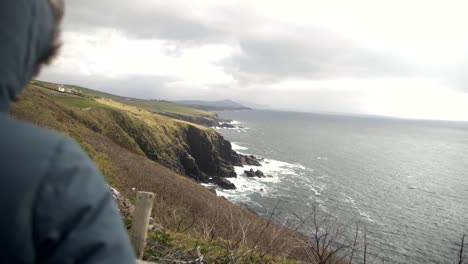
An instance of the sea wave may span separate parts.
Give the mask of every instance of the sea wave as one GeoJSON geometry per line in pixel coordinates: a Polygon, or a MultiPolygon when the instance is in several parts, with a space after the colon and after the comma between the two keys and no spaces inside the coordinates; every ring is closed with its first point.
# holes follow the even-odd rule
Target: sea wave
{"type": "Polygon", "coordinates": [[[244,151],[244,150],[248,150],[250,148],[243,146],[239,145],[242,143],[232,142],[231,143],[232,149],[237,152],[244,151]]]}
{"type": "Polygon", "coordinates": [[[265,159],[261,161],[261,166],[252,166],[234,167],[238,178],[232,178],[226,179],[236,185],[237,189],[233,190],[226,190],[218,189],[218,194],[230,200],[238,203],[247,202],[251,202],[250,195],[255,194],[259,194],[263,196],[268,196],[275,188],[275,184],[281,181],[283,177],[294,175],[299,175],[297,171],[306,168],[299,164],[293,164],[281,161],[270,159],[265,159]],[[246,176],[244,172],[251,169],[255,170],[260,170],[268,177],[260,178],[255,177],[251,178],[246,176]]]}
{"type": "Polygon", "coordinates": [[[221,122],[220,125],[227,124],[232,126],[234,127],[223,127],[217,126],[213,127],[214,129],[219,130],[233,130],[239,132],[245,132],[250,129],[248,127],[240,126],[241,124],[241,122],[236,120],[230,120],[232,121],[221,122]]]}
{"type": "Polygon", "coordinates": [[[368,221],[371,222],[375,222],[375,220],[371,218],[369,214],[357,205],[356,201],[351,197],[347,195],[344,195],[345,197],[344,201],[350,204],[360,216],[364,218],[368,221]]]}

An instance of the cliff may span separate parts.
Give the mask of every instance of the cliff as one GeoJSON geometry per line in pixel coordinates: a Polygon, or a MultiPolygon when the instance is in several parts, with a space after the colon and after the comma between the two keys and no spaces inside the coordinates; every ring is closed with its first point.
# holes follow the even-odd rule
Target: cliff
{"type": "Polygon", "coordinates": [[[194,259],[193,250],[198,244],[206,259],[211,263],[229,263],[233,257],[237,263],[296,263],[285,258],[304,259],[304,254],[294,246],[284,249],[285,245],[297,245],[298,235],[295,231],[279,226],[249,210],[233,204],[222,197],[217,196],[193,180],[198,177],[198,181],[211,181],[223,184],[224,177],[233,177],[232,164],[239,164],[243,158],[232,151],[230,143],[215,131],[205,127],[155,114],[135,107],[121,104],[101,98],[99,100],[59,94],[53,91],[32,85],[20,96],[10,112],[13,116],[57,131],[73,138],[81,145],[102,172],[110,186],[116,188],[128,201],[119,203],[125,225],[130,226],[132,218],[129,212],[135,189],[153,192],[156,196],[153,212],[156,224],[164,229],[150,231],[147,251],[144,259],[162,263],[169,260],[180,261],[194,259]]]}
{"type": "MultiPolygon", "coordinates": [[[[187,118],[188,114],[174,114],[178,119],[169,117],[165,114],[158,114],[139,107],[120,103],[108,98],[92,98],[64,95],[32,85],[24,96],[24,104],[34,100],[36,105],[42,104],[43,111],[50,111],[50,116],[60,116],[56,119],[40,120],[48,126],[56,126],[61,132],[65,132],[80,142],[80,134],[76,131],[81,131],[83,127],[105,136],[117,144],[135,153],[142,155],[167,167],[179,174],[187,176],[200,183],[214,183],[223,188],[232,189],[236,187],[225,178],[237,177],[233,166],[241,166],[248,163],[256,162],[255,158],[245,157],[232,150],[231,144],[213,129],[182,120],[182,117],[187,118]],[[63,121],[81,129],[63,126],[63,121]]],[[[39,118],[25,112],[25,108],[17,107],[12,111],[17,117],[32,120],[39,118]]],[[[200,115],[198,120],[215,120],[200,115]]],[[[192,114],[193,118],[197,118],[192,114]]]]}

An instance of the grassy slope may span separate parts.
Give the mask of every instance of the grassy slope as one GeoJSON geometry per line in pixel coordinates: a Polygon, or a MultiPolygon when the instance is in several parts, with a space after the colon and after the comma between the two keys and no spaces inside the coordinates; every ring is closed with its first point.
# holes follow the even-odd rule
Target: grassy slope
{"type": "MultiPolygon", "coordinates": [[[[165,257],[176,258],[177,254],[194,255],[194,250],[198,245],[211,263],[228,263],[234,260],[238,263],[292,263],[284,257],[304,258],[296,247],[301,241],[294,232],[273,224],[250,211],[232,204],[226,200],[213,194],[190,179],[181,176],[161,165],[146,158],[140,146],[130,134],[119,126],[119,119],[125,120],[127,125],[138,131],[144,131],[156,135],[157,141],[154,146],[169,144],[180,144],[177,131],[186,126],[184,122],[153,114],[133,106],[127,106],[107,100],[94,100],[60,95],[43,88],[31,85],[12,109],[12,114],[18,118],[30,121],[42,126],[54,129],[75,139],[87,152],[101,170],[109,183],[117,188],[127,197],[134,197],[131,188],[154,192],[157,197],[154,208],[155,218],[165,229],[166,233],[151,233],[150,249],[146,257],[162,263],[165,257]],[[91,110],[81,110],[91,106],[91,110]]],[[[164,156],[162,147],[154,152],[164,156]]],[[[138,136],[144,137],[148,134],[142,133],[138,136]]]]}
{"type": "MultiPolygon", "coordinates": [[[[147,156],[151,159],[156,161],[180,173],[184,173],[179,160],[178,153],[187,148],[184,144],[185,130],[190,126],[195,126],[200,129],[207,130],[207,133],[212,133],[207,128],[179,120],[174,119],[161,115],[152,113],[130,105],[125,105],[102,97],[94,98],[87,94],[83,97],[69,95],[56,92],[43,88],[43,86],[31,85],[33,91],[40,91],[49,96],[49,99],[70,110],[74,110],[73,113],[74,118],[90,129],[106,136],[121,146],[126,148],[133,152],[147,156]],[[87,111],[76,111],[82,109],[87,111]]],[[[47,86],[52,88],[52,84],[48,83],[47,86]]],[[[70,131],[73,137],[74,131],[70,131]]]]}
{"type": "MultiPolygon", "coordinates": [[[[216,117],[214,113],[194,108],[170,102],[157,100],[147,100],[124,97],[111,94],[103,92],[97,91],[82,87],[73,85],[65,85],[65,87],[74,88],[81,91],[86,95],[90,97],[99,97],[111,99],[114,101],[137,107],[151,112],[159,113],[166,112],[180,115],[193,116],[212,118],[216,117]]],[[[53,88],[56,86],[55,84],[41,81],[34,81],[39,86],[53,88]]]]}

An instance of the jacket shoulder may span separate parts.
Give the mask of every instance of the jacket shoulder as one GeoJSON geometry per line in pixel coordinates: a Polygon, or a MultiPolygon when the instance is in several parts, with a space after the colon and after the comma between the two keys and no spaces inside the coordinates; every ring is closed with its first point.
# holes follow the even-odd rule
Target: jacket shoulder
{"type": "Polygon", "coordinates": [[[11,146],[15,148],[7,150],[11,157],[17,153],[21,153],[21,156],[36,155],[40,153],[51,152],[49,151],[62,141],[68,140],[67,138],[57,133],[47,129],[39,127],[33,124],[15,119],[5,114],[0,114],[0,143],[4,146],[11,146]]]}
{"type": "Polygon", "coordinates": [[[35,125],[17,120],[4,114],[0,114],[0,164],[2,164],[2,181],[15,179],[20,182],[26,180],[32,184],[41,179],[51,165],[50,163],[60,145],[71,140],[52,131],[35,126],[35,125]]]}

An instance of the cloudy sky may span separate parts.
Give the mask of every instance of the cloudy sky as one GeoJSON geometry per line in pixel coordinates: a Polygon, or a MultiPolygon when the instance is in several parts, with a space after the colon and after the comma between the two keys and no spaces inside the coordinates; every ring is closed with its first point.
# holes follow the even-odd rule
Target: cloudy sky
{"type": "Polygon", "coordinates": [[[203,1],[189,0],[68,0],[66,23],[63,28],[65,45],[60,58],[53,66],[42,73],[40,79],[79,85],[131,97],[173,100],[188,99],[214,100],[229,99],[269,106],[275,109],[300,111],[369,114],[413,118],[468,120],[468,76],[464,73],[468,66],[467,1],[365,0],[341,1],[279,0],[207,0],[203,1]]]}

